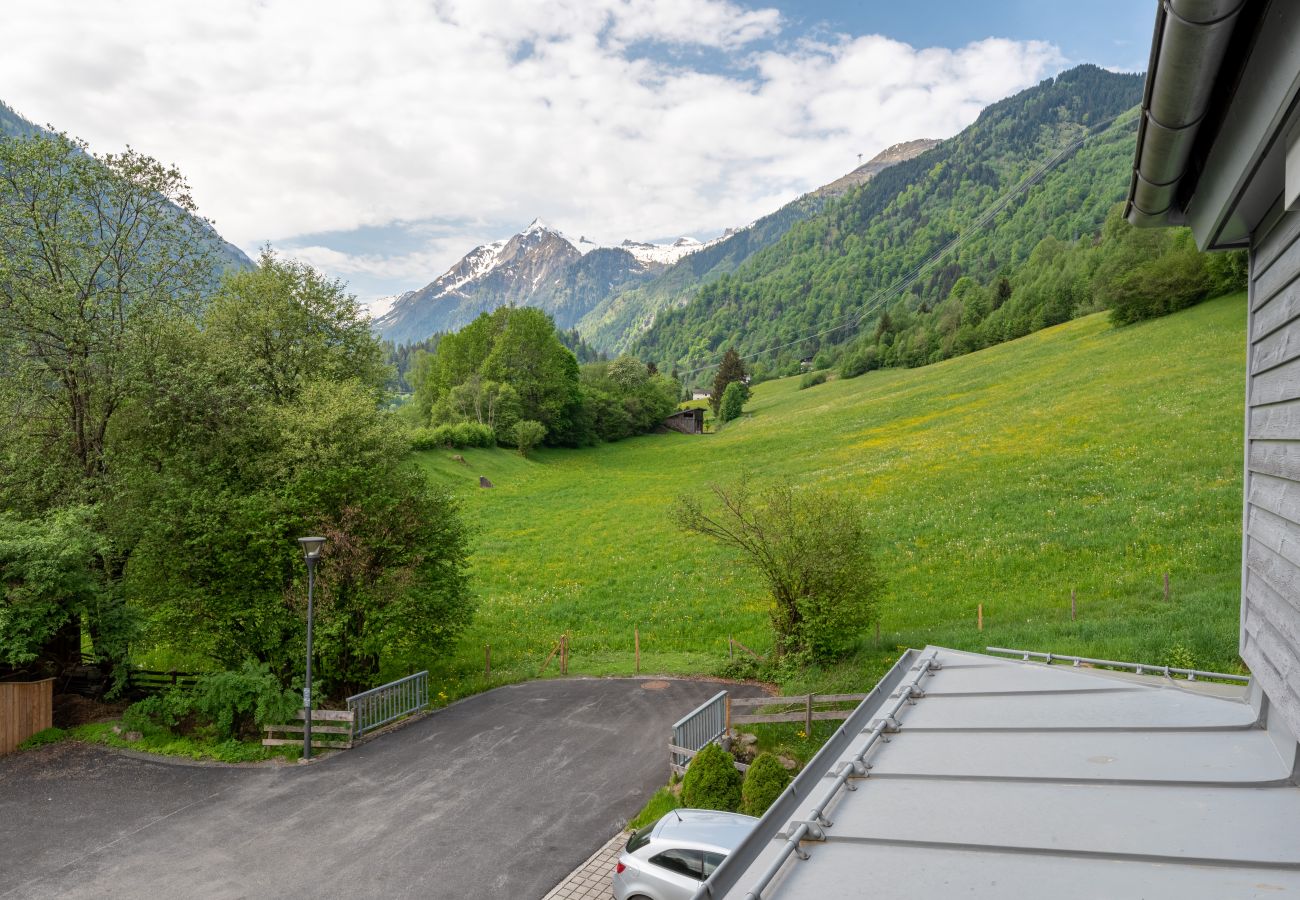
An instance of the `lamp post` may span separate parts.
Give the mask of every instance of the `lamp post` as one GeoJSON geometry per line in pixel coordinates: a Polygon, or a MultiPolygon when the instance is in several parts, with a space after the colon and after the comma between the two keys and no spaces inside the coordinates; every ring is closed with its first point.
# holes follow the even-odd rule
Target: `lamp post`
{"type": "Polygon", "coordinates": [[[309,579],[306,643],[306,678],[303,690],[304,718],[304,735],[303,760],[311,760],[312,664],[313,604],[315,567],[326,539],[322,537],[303,537],[298,539],[306,561],[309,579]]]}

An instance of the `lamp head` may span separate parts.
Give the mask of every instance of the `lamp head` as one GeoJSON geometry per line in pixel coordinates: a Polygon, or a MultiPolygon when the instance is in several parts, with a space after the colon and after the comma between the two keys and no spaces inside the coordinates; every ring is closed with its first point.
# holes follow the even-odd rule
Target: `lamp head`
{"type": "Polygon", "coordinates": [[[309,561],[314,561],[318,559],[326,539],[322,537],[311,536],[313,537],[300,537],[297,542],[301,545],[305,559],[309,561]]]}

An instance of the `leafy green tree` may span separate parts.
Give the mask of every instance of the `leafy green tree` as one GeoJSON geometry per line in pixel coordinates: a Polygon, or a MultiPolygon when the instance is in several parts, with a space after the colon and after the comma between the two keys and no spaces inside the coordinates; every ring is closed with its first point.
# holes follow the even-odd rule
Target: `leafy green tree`
{"type": "Polygon", "coordinates": [[[866,512],[854,497],[816,488],[797,489],[785,481],[754,494],[743,480],[731,486],[713,485],[714,509],[707,511],[694,495],[679,497],[673,514],[678,526],[685,531],[706,536],[736,550],[766,581],[771,597],[771,617],[776,655],[797,654],[815,661],[831,660],[847,653],[875,617],[877,603],[885,587],[875,560],[866,512]]]}
{"type": "Polygon", "coordinates": [[[23,670],[39,662],[75,662],[81,650],[81,618],[97,614],[105,589],[96,557],[105,552],[102,539],[93,528],[93,510],[82,505],[56,509],[39,520],[23,520],[9,512],[0,512],[0,669],[23,670]],[[72,660],[50,658],[63,655],[72,660]]]}
{"type": "Polygon", "coordinates": [[[748,400],[748,389],[745,384],[747,374],[743,361],[732,347],[726,351],[714,379],[710,400],[710,404],[715,415],[719,417],[723,397],[728,385],[732,383],[739,383],[745,394],[743,400],[748,400]]]}
{"type": "Polygon", "coordinates": [[[7,503],[36,513],[54,504],[96,501],[102,494],[109,430],[114,418],[143,386],[139,361],[148,357],[164,324],[191,311],[212,282],[214,266],[207,223],[196,217],[187,185],[178,172],[130,149],[121,155],[94,156],[80,141],[59,135],[0,140],[0,381],[0,460],[0,487],[7,503]]]}
{"type": "Polygon", "coordinates": [[[529,452],[541,443],[545,436],[545,427],[539,422],[531,420],[521,420],[515,424],[513,431],[519,454],[526,457],[529,452]]]}
{"type": "Polygon", "coordinates": [[[298,397],[305,385],[311,381],[357,379],[381,392],[390,374],[382,345],[372,336],[363,307],[339,280],[329,279],[301,262],[281,259],[266,246],[256,268],[227,275],[203,316],[204,326],[230,355],[229,363],[241,369],[260,395],[278,404],[298,397]]]}
{"type": "MultiPolygon", "coordinates": [[[[722,422],[728,422],[738,418],[742,413],[745,400],[745,392],[743,383],[733,381],[727,385],[722,397],[719,412],[719,417],[722,422]]],[[[824,380],[824,373],[821,379],[824,380]]]]}

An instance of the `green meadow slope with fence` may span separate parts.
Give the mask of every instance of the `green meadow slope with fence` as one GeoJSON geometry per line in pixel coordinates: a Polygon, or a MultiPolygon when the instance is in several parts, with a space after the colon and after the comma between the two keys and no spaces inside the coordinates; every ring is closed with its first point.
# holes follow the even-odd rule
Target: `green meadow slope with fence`
{"type": "Polygon", "coordinates": [[[437,703],[498,684],[542,675],[763,674],[791,693],[864,690],[907,648],[932,643],[972,650],[997,645],[1225,671],[1240,670],[1237,654],[1245,298],[1238,293],[1150,322],[1116,329],[1103,314],[1088,316],[978,353],[919,369],[877,371],[800,390],[798,377],[758,384],[741,418],[708,435],[656,434],[588,448],[539,450],[526,458],[506,450],[427,451],[416,456],[430,478],[455,488],[474,527],[473,582],[479,599],[475,621],[453,654],[429,661],[431,694],[437,703]],[[794,670],[772,664],[765,586],[727,550],[676,530],[669,513],[676,498],[740,476],[761,485],[781,479],[861,496],[871,511],[880,565],[889,583],[877,626],[863,628],[851,658],[829,669],[794,670]]]}

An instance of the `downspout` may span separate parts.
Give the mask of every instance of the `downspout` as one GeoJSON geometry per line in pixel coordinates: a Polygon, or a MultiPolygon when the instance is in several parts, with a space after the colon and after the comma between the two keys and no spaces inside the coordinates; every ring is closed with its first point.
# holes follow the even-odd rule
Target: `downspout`
{"type": "Polygon", "coordinates": [[[1247,0],[1161,0],[1157,15],[1151,55],[1146,82],[1133,171],[1125,213],[1127,220],[1139,228],[1183,224],[1183,210],[1177,206],[1178,190],[1210,102],[1214,84],[1228,47],[1239,12],[1246,6],[1247,0]]]}

